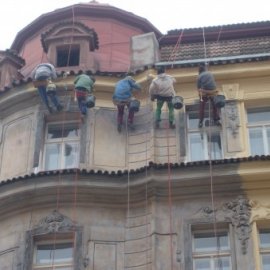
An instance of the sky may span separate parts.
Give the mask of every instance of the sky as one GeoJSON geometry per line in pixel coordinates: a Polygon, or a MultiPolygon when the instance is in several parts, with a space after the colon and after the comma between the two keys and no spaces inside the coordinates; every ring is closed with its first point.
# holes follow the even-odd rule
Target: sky
{"type": "MultiPolygon", "coordinates": [[[[251,22],[266,21],[270,20],[269,4],[269,0],[228,0],[224,1],[220,0],[96,0],[100,3],[111,5],[133,13],[146,19],[165,35],[169,30],[178,29],[199,27],[216,26],[239,23],[246,23],[251,22]]],[[[87,3],[91,0],[49,0],[45,1],[29,0],[2,0],[0,6],[1,13],[0,20],[0,50],[4,50],[10,48],[15,38],[17,33],[41,15],[55,10],[61,8],[75,4],[82,3],[87,3]]]]}

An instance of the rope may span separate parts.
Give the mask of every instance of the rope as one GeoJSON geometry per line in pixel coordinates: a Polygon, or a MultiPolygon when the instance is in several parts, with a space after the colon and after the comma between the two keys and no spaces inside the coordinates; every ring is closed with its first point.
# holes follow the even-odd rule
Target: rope
{"type": "MultiPolygon", "coordinates": [[[[180,34],[177,41],[175,46],[173,50],[172,51],[172,52],[169,57],[169,61],[173,61],[174,63],[176,55],[176,51],[179,47],[181,42],[184,31],[184,29],[183,29],[180,34]]],[[[171,67],[173,67],[173,62],[172,65],[171,67]]]]}
{"type": "MultiPolygon", "coordinates": [[[[129,224],[130,212],[130,176],[129,159],[129,144],[128,137],[129,139],[128,124],[128,117],[126,117],[125,126],[126,124],[126,133],[127,153],[128,158],[127,165],[127,219],[126,228],[130,229],[129,228],[129,224]]],[[[126,266],[126,256],[124,253],[124,270],[126,266]]],[[[127,108],[126,105],[125,108],[127,108]]],[[[126,245],[126,240],[125,243],[126,245]]],[[[125,112],[125,109],[124,110],[125,112]]],[[[125,237],[126,239],[126,236],[125,237]]]]}
{"type": "MultiPolygon", "coordinates": [[[[217,235],[217,222],[215,210],[214,193],[213,173],[212,160],[212,140],[211,142],[212,136],[211,117],[211,104],[210,98],[212,97],[209,97],[208,101],[209,105],[208,107],[209,131],[209,135],[208,144],[208,149],[209,165],[210,185],[211,201],[211,205],[213,212],[213,224],[214,236],[216,240],[217,246],[217,258],[219,258],[220,250],[220,240],[218,236],[217,235]]],[[[207,58],[206,49],[206,45],[205,32],[203,27],[203,36],[204,52],[204,56],[206,60],[207,58]]],[[[220,270],[224,269],[222,267],[222,261],[218,259],[218,267],[220,270]]],[[[220,36],[220,32],[218,37],[219,38],[220,36]]],[[[205,60],[205,65],[207,64],[205,60]]]]}
{"type": "MultiPolygon", "coordinates": [[[[167,145],[168,165],[167,171],[168,189],[168,198],[169,218],[169,224],[170,244],[170,269],[173,270],[173,236],[172,238],[173,230],[173,225],[172,218],[173,220],[172,209],[172,192],[171,173],[170,154],[169,135],[169,125],[167,125],[166,130],[167,145]]],[[[180,34],[174,47],[172,52],[169,57],[169,61],[170,61],[174,62],[176,57],[176,52],[180,45],[183,36],[184,30],[185,29],[183,29],[180,34]]],[[[167,107],[167,114],[168,112],[168,105],[166,101],[167,107]]],[[[173,64],[172,62],[171,68],[173,68],[173,64]]]]}
{"type": "Polygon", "coordinates": [[[170,238],[170,261],[171,267],[169,268],[173,269],[173,245],[172,230],[173,232],[172,223],[172,201],[171,182],[171,169],[170,158],[170,154],[169,135],[169,126],[168,124],[166,130],[167,144],[168,166],[167,171],[168,189],[168,198],[169,216],[169,220],[170,238]]]}
{"type": "MultiPolygon", "coordinates": [[[[74,184],[73,205],[73,216],[72,220],[75,221],[77,216],[76,212],[77,202],[77,189],[78,173],[79,169],[77,168],[75,172],[74,180],[74,184]]],[[[56,202],[56,208],[58,212],[59,210],[61,192],[60,190],[61,178],[62,178],[60,174],[59,173],[57,189],[56,202]]],[[[62,147],[65,147],[64,140],[64,133],[66,117],[66,110],[64,109],[63,113],[61,134],[62,142],[61,140],[62,147]]],[[[52,264],[53,270],[55,269],[55,265],[54,260],[56,244],[56,238],[57,236],[55,231],[54,233],[54,249],[53,253],[52,264]]],[[[73,253],[75,253],[75,249],[76,245],[75,244],[75,240],[76,236],[75,231],[72,232],[73,244],[73,253]]],[[[70,57],[71,49],[71,43],[69,46],[68,57],[68,59],[66,65],[67,66],[68,66],[70,57]]],[[[73,25],[74,27],[74,8],[72,5],[72,17],[73,25]]],[[[61,152],[60,160],[60,164],[62,165],[63,159],[62,153],[61,152]]],[[[68,92],[67,86],[65,86],[65,97],[67,97],[67,90],[68,92]]],[[[68,73],[64,73],[62,78],[66,78],[68,73]]],[[[73,37],[73,27],[72,28],[72,39],[73,37]]],[[[73,258],[75,258],[74,255],[73,258]]]]}
{"type": "Polygon", "coordinates": [[[206,59],[207,59],[206,44],[205,34],[204,27],[202,28],[203,30],[203,39],[204,49],[204,53],[205,65],[207,65],[206,59]]]}
{"type": "MultiPolygon", "coordinates": [[[[151,122],[151,118],[149,118],[148,125],[146,125],[150,128],[147,128],[145,136],[146,145],[145,158],[146,165],[145,176],[146,180],[145,189],[145,206],[146,224],[146,231],[147,239],[146,246],[146,250],[148,250],[150,246],[150,229],[148,224],[149,222],[148,217],[149,213],[148,208],[148,141],[150,130],[151,122]]],[[[150,262],[148,265],[148,253],[149,251],[146,252],[146,257],[147,269],[151,268],[150,262]]],[[[150,109],[150,100],[148,97],[146,105],[147,110],[149,107],[150,109]]],[[[146,89],[149,89],[150,83],[150,81],[148,81],[146,87],[146,89]]]]}

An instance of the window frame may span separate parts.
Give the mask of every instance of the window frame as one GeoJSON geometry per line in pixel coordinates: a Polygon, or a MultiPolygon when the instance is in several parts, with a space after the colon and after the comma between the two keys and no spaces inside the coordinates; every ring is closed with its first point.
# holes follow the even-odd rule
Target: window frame
{"type": "Polygon", "coordinates": [[[73,43],[71,44],[65,44],[57,45],[56,48],[56,67],[58,68],[71,67],[75,67],[80,66],[81,47],[79,43],[73,43]],[[68,63],[62,64],[59,63],[61,59],[62,59],[65,58],[70,61],[68,63]],[[61,58],[60,56],[60,52],[61,53],[63,54],[61,58]]]}
{"type": "MultiPolygon", "coordinates": [[[[211,153],[211,159],[214,160],[220,160],[224,159],[224,153],[223,138],[222,127],[213,126],[209,126],[209,128],[205,128],[199,129],[197,125],[197,123],[195,127],[191,127],[190,124],[190,115],[192,114],[196,116],[197,116],[196,120],[198,124],[199,122],[198,114],[199,108],[197,107],[189,107],[191,108],[187,108],[186,123],[187,127],[187,143],[188,147],[187,158],[189,162],[194,162],[198,161],[209,160],[209,148],[210,150],[209,144],[210,140],[209,139],[210,135],[219,134],[221,148],[219,152],[220,156],[220,158],[215,158],[211,153]],[[191,137],[193,135],[199,136],[202,141],[203,159],[195,159],[192,157],[192,153],[191,149],[192,146],[191,137]]],[[[208,118],[208,116],[204,117],[204,122],[209,123],[210,122],[208,118]]],[[[205,115],[207,115],[208,111],[207,107],[205,110],[205,115]]],[[[212,150],[212,145],[211,148],[212,150]]]]}
{"type": "Polygon", "coordinates": [[[260,235],[261,232],[266,232],[270,234],[270,227],[269,225],[267,226],[257,226],[257,238],[259,261],[260,269],[264,270],[263,269],[263,263],[262,256],[265,255],[270,255],[270,242],[269,245],[267,247],[263,247],[261,246],[260,235]]]}
{"type": "Polygon", "coordinates": [[[186,235],[183,239],[184,255],[183,254],[184,262],[183,269],[189,269],[194,270],[193,261],[193,232],[200,233],[204,232],[207,233],[212,232],[213,234],[216,227],[216,232],[222,232],[227,231],[228,233],[230,243],[231,261],[231,270],[237,270],[236,256],[235,235],[235,231],[233,226],[231,222],[221,221],[216,222],[216,226],[214,227],[213,219],[209,220],[209,218],[202,217],[200,218],[191,219],[183,222],[183,235],[186,235]]]}
{"type": "Polygon", "coordinates": [[[80,270],[85,269],[84,264],[83,252],[82,247],[82,241],[83,227],[72,221],[69,217],[65,216],[56,210],[53,210],[49,215],[41,219],[37,225],[36,224],[32,230],[26,231],[25,236],[23,263],[23,269],[33,269],[34,255],[35,247],[35,243],[45,241],[49,241],[52,243],[59,241],[60,242],[70,241],[72,238],[73,246],[73,269],[80,270]]]}
{"type": "MultiPolygon", "coordinates": [[[[58,240],[60,239],[52,239],[56,237],[54,237],[50,239],[45,239],[47,240],[37,238],[34,242],[33,262],[33,270],[40,270],[44,269],[45,270],[60,269],[64,267],[69,267],[70,269],[74,269],[74,244],[72,239],[70,235],[66,235],[66,238],[64,239],[58,240]],[[72,253],[71,262],[67,263],[58,263],[48,264],[40,265],[42,264],[37,264],[35,260],[37,256],[37,247],[40,245],[57,245],[59,244],[71,244],[72,249],[72,253]]],[[[63,234],[62,237],[60,238],[63,238],[63,234]]]]}
{"type": "Polygon", "coordinates": [[[57,122],[47,122],[45,127],[44,138],[43,148],[42,155],[42,168],[47,171],[54,170],[65,169],[74,168],[78,168],[80,163],[81,133],[81,126],[79,122],[77,121],[66,121],[65,123],[57,122]],[[77,127],[78,129],[78,135],[75,137],[67,138],[69,137],[62,137],[64,136],[54,139],[48,139],[48,134],[49,126],[53,126],[54,125],[60,129],[62,129],[66,126],[69,125],[73,125],[77,127]],[[46,163],[47,155],[47,146],[49,146],[50,145],[60,145],[60,149],[61,153],[59,154],[57,164],[61,165],[56,168],[51,168],[47,167],[46,163]],[[77,149],[76,159],[73,164],[76,164],[73,166],[66,166],[65,164],[66,160],[64,154],[65,149],[65,145],[69,143],[76,145],[77,149]]]}
{"type": "Polygon", "coordinates": [[[270,112],[270,108],[269,106],[265,106],[263,107],[247,108],[246,110],[247,130],[248,130],[247,134],[249,150],[249,154],[252,156],[261,155],[269,155],[270,153],[270,143],[268,143],[267,134],[267,129],[269,129],[270,131],[270,119],[268,120],[259,121],[255,122],[249,122],[249,112],[251,113],[258,112],[258,113],[262,112],[266,112],[266,111],[270,112]],[[258,130],[260,131],[262,135],[263,148],[263,153],[259,154],[252,154],[251,140],[250,131],[252,130],[258,130]]]}
{"type": "Polygon", "coordinates": [[[215,270],[215,260],[220,257],[221,258],[229,258],[231,270],[232,268],[232,258],[231,245],[231,241],[229,233],[229,230],[225,230],[225,229],[216,231],[216,235],[215,234],[214,230],[209,228],[210,229],[204,230],[197,230],[195,229],[192,233],[192,261],[193,269],[195,269],[195,263],[196,259],[205,259],[209,261],[210,263],[211,270],[215,270]],[[226,234],[228,243],[228,249],[223,250],[219,249],[202,251],[195,251],[195,234],[199,234],[213,238],[216,238],[216,236],[219,236],[226,234]]]}

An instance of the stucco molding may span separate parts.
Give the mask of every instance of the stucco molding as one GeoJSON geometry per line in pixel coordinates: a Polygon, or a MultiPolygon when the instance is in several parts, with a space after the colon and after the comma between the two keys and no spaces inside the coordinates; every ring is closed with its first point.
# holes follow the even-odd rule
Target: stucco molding
{"type": "Polygon", "coordinates": [[[54,240],[57,234],[65,234],[70,235],[70,233],[74,234],[73,239],[74,237],[74,251],[75,249],[74,258],[74,264],[76,265],[76,269],[80,270],[83,269],[82,246],[82,227],[78,225],[69,218],[65,216],[56,210],[53,210],[50,214],[40,220],[38,224],[35,225],[32,230],[26,232],[25,241],[24,261],[23,262],[23,270],[27,270],[32,269],[33,257],[35,246],[35,242],[39,240],[39,237],[43,237],[54,240]]]}
{"type": "Polygon", "coordinates": [[[211,222],[230,222],[233,226],[240,242],[241,246],[242,254],[247,254],[248,241],[250,237],[251,229],[251,211],[253,202],[247,199],[242,196],[240,196],[235,199],[225,203],[222,205],[213,209],[213,207],[207,206],[200,208],[194,216],[194,217],[198,218],[199,217],[205,221],[210,223],[211,222]]]}
{"type": "Polygon", "coordinates": [[[41,220],[37,226],[34,230],[35,234],[44,233],[51,233],[66,232],[75,231],[76,229],[76,224],[71,220],[67,217],[60,213],[56,210],[53,211],[53,212],[41,220]]]}
{"type": "Polygon", "coordinates": [[[223,209],[225,213],[225,219],[231,221],[236,231],[236,233],[241,244],[242,254],[246,254],[247,252],[248,241],[250,237],[251,229],[251,220],[250,222],[251,214],[252,204],[250,200],[243,197],[244,196],[239,196],[239,197],[223,205],[223,209]]]}
{"type": "Polygon", "coordinates": [[[229,101],[226,105],[225,107],[226,121],[227,126],[231,131],[233,137],[237,137],[237,136],[239,132],[240,123],[238,109],[237,111],[237,106],[236,102],[232,101],[229,101]]]}
{"type": "Polygon", "coordinates": [[[94,29],[91,29],[87,27],[87,26],[80,22],[65,21],[61,21],[61,22],[56,24],[49,30],[48,31],[41,34],[41,41],[44,52],[48,52],[49,47],[52,42],[55,42],[55,40],[64,40],[66,44],[73,43],[74,43],[74,39],[79,39],[83,38],[89,42],[89,50],[92,51],[99,48],[98,37],[98,36],[94,29]]]}

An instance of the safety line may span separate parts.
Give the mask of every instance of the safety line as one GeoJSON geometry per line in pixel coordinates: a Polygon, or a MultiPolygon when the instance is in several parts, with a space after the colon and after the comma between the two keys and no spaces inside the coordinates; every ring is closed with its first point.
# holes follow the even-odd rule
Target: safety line
{"type": "MultiPolygon", "coordinates": [[[[169,57],[169,63],[170,61],[174,62],[175,60],[176,55],[176,51],[179,47],[182,40],[182,38],[184,33],[184,29],[182,29],[182,30],[173,49],[169,57]]],[[[173,62],[172,65],[171,67],[173,67],[173,62]]]]}
{"type": "MultiPolygon", "coordinates": [[[[79,169],[77,167],[75,170],[74,182],[73,207],[73,217],[72,219],[75,223],[76,217],[76,213],[77,193],[77,187],[78,173],[79,169]]],[[[59,174],[57,189],[56,208],[59,212],[60,198],[61,193],[60,189],[60,185],[62,177],[60,173],[59,174]]],[[[66,117],[66,112],[65,108],[63,108],[62,129],[61,135],[62,137],[62,142],[61,140],[62,147],[65,147],[64,140],[64,132],[66,117]]],[[[74,259],[75,257],[75,255],[74,257],[76,245],[75,244],[76,232],[74,231],[72,232],[73,250],[73,268],[75,263],[74,259]]],[[[54,247],[52,264],[53,270],[56,268],[54,260],[56,244],[56,240],[57,236],[55,231],[54,234],[54,247]]],[[[72,38],[73,40],[74,22],[74,6],[72,6],[72,38]]],[[[69,66],[69,62],[71,50],[71,43],[69,44],[68,59],[65,66],[69,66]]],[[[62,166],[63,160],[62,152],[66,149],[62,149],[62,151],[60,158],[60,166],[62,166]]],[[[66,86],[65,88],[65,96],[64,100],[66,101],[66,98],[68,94],[68,90],[66,86]]],[[[62,78],[65,78],[67,74],[68,73],[64,73],[62,78]]],[[[78,156],[78,160],[77,161],[79,165],[79,154],[78,156]]],[[[81,133],[81,128],[80,130],[80,135],[81,133]]],[[[78,122],[79,124],[79,119],[78,122]]]]}
{"type": "MultiPolygon", "coordinates": [[[[126,139],[127,151],[126,149],[127,155],[127,214],[125,239],[125,245],[126,247],[127,235],[127,229],[129,234],[129,230],[130,208],[130,177],[129,158],[129,142],[128,137],[129,139],[128,122],[128,116],[129,110],[128,106],[124,105],[124,111],[123,109],[124,115],[127,115],[126,116],[125,122],[126,130],[126,139]],[[125,114],[125,110],[127,109],[127,113],[125,114]]],[[[126,269],[127,262],[126,261],[126,254],[124,251],[124,269],[126,269]]],[[[125,246],[124,249],[125,251],[125,246]]]]}
{"type": "MultiPolygon", "coordinates": [[[[173,230],[173,225],[172,218],[173,220],[172,209],[172,192],[171,169],[170,158],[169,131],[169,122],[166,127],[167,150],[167,154],[168,158],[167,162],[168,162],[167,174],[168,190],[168,201],[169,213],[169,217],[170,245],[170,269],[173,270],[173,257],[174,259],[173,252],[173,236],[172,238],[173,230]]],[[[183,37],[184,29],[183,29],[180,34],[175,45],[173,50],[171,54],[170,53],[169,61],[173,61],[172,62],[171,68],[173,68],[173,63],[175,60],[176,55],[176,51],[179,47],[183,37]]],[[[168,110],[168,104],[169,103],[165,102],[167,106],[166,112],[167,112],[169,116],[168,110]]]]}
{"type": "Polygon", "coordinates": [[[166,129],[167,145],[167,152],[168,160],[167,158],[168,166],[167,170],[168,190],[168,197],[169,215],[169,220],[170,238],[170,261],[171,267],[169,268],[173,269],[173,239],[172,235],[173,231],[172,220],[172,193],[171,189],[172,185],[171,180],[171,173],[170,154],[170,147],[169,130],[169,126],[168,124],[166,129]]]}
{"type": "MultiPolygon", "coordinates": [[[[173,270],[173,263],[174,259],[173,252],[173,235],[172,237],[173,231],[173,223],[172,218],[173,220],[172,209],[172,184],[171,173],[170,154],[170,147],[169,128],[169,124],[168,122],[166,129],[167,146],[167,150],[168,160],[167,159],[168,165],[167,172],[168,192],[168,198],[169,216],[169,220],[170,240],[170,266],[171,270],[173,270]]],[[[169,59],[172,63],[171,68],[173,68],[173,63],[175,61],[176,55],[176,51],[179,47],[184,33],[184,29],[183,28],[179,36],[172,52],[169,58],[169,59]]],[[[169,116],[169,114],[168,110],[169,110],[167,102],[163,102],[167,104],[167,112],[169,116]]]]}
{"type": "MultiPolygon", "coordinates": [[[[218,263],[219,261],[220,263],[219,257],[220,251],[220,240],[217,234],[217,222],[215,210],[214,193],[213,173],[212,160],[212,136],[211,115],[211,98],[213,97],[208,97],[208,117],[209,125],[208,130],[209,128],[209,134],[207,134],[208,147],[209,167],[210,184],[211,204],[212,209],[213,213],[213,225],[214,235],[216,240],[217,246],[217,253],[218,263]]],[[[207,59],[206,40],[204,27],[202,28],[203,32],[203,36],[204,54],[205,59],[207,59]]],[[[206,61],[205,60],[205,65],[207,70],[208,70],[206,61]]],[[[219,267],[220,270],[222,270],[219,262],[218,268],[219,267]]],[[[218,40],[219,38],[221,33],[221,29],[218,36],[218,40]]]]}

